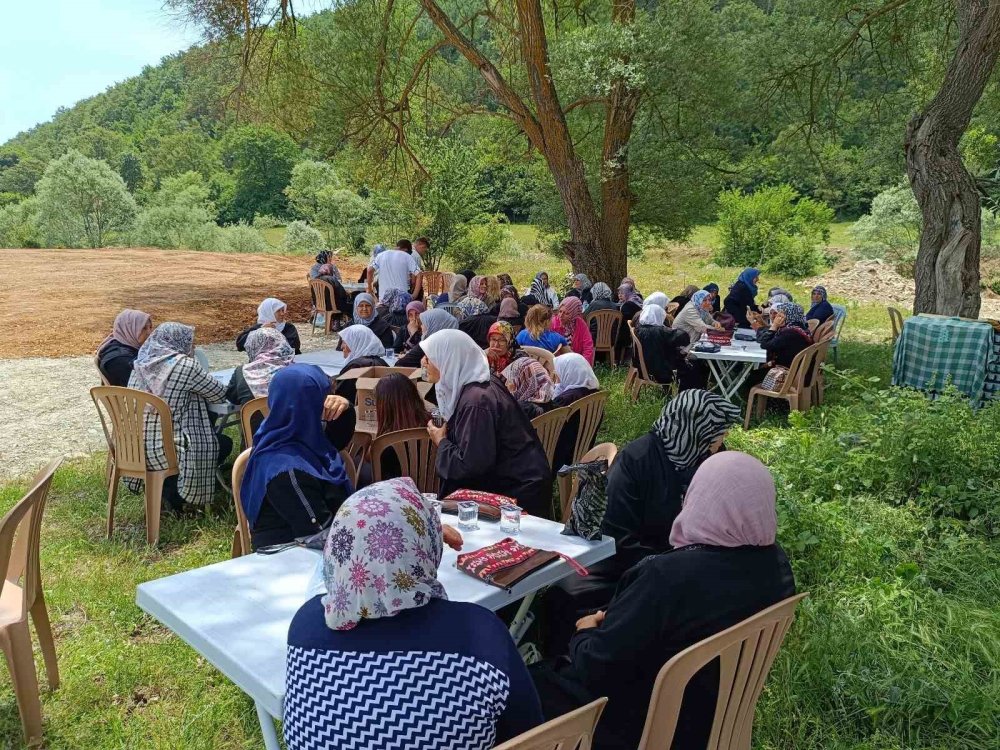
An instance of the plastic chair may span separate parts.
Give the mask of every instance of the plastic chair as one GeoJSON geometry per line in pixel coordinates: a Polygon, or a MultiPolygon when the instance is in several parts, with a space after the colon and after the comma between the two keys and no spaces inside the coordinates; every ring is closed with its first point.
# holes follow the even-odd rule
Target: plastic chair
{"type": "Polygon", "coordinates": [[[897,308],[889,306],[887,309],[889,316],[892,329],[892,340],[893,346],[901,333],[903,329],[903,317],[901,312],[897,308]]]}
{"type": "Polygon", "coordinates": [[[596,336],[594,340],[594,349],[595,357],[600,354],[607,354],[612,367],[617,366],[615,350],[615,344],[619,329],[622,323],[622,317],[620,311],[613,309],[604,309],[588,313],[585,317],[589,329],[591,321],[596,321],[596,336]]]}
{"type": "Polygon", "coordinates": [[[680,309],[680,303],[674,302],[670,302],[666,305],[665,311],[668,315],[675,316],[680,309]]]}
{"type": "Polygon", "coordinates": [[[0,521],[0,568],[6,571],[0,590],[0,646],[5,654],[12,681],[27,746],[42,744],[42,718],[38,682],[28,621],[29,614],[34,623],[50,689],[57,689],[60,681],[55,646],[44,597],[40,571],[39,551],[42,518],[52,478],[62,459],[55,459],[36,475],[28,492],[0,521]]]}
{"type": "Polygon", "coordinates": [[[93,387],[90,392],[98,412],[107,441],[114,458],[114,465],[110,473],[107,532],[109,540],[113,533],[115,507],[120,479],[124,477],[142,479],[144,483],[147,544],[154,545],[158,542],[163,485],[166,478],[180,473],[173,435],[172,413],[164,400],[142,391],[114,386],[93,387]],[[148,469],[146,460],[145,425],[148,410],[159,415],[164,457],[167,468],[162,470],[148,469]]]}
{"type": "Polygon", "coordinates": [[[626,393],[630,395],[634,403],[638,400],[642,387],[647,386],[654,386],[663,390],[665,384],[660,383],[650,376],[646,367],[642,345],[630,324],[630,331],[633,347],[633,357],[625,384],[626,393]]]}
{"type": "Polygon", "coordinates": [[[439,479],[436,468],[436,460],[437,448],[431,440],[426,428],[419,427],[387,433],[376,437],[371,443],[370,458],[374,483],[382,480],[382,454],[387,450],[392,449],[398,459],[402,476],[412,478],[421,492],[438,493],[439,479]]]}
{"type": "Polygon", "coordinates": [[[599,391],[578,400],[569,406],[570,410],[569,420],[579,412],[579,427],[573,453],[573,463],[577,463],[593,444],[599,427],[603,418],[606,404],[609,395],[607,391],[599,391]]]}
{"type": "Polygon", "coordinates": [[[814,318],[807,320],[807,324],[810,334],[814,334],[816,330],[820,323],[818,319],[814,318]]]}
{"type": "Polygon", "coordinates": [[[253,399],[245,403],[240,410],[240,421],[244,444],[245,448],[251,448],[253,443],[254,430],[252,426],[253,418],[259,414],[266,418],[269,413],[269,409],[267,401],[267,396],[261,396],[253,399]]]}
{"type": "Polygon", "coordinates": [[[494,750],[590,750],[596,726],[607,702],[608,698],[600,698],[593,702],[532,729],[502,744],[494,746],[494,750]]]}
{"type": "Polygon", "coordinates": [[[823,341],[831,341],[835,333],[834,328],[834,319],[831,318],[818,326],[813,333],[813,338],[815,344],[823,341]]]}
{"type": "Polygon", "coordinates": [[[323,326],[325,335],[330,334],[332,330],[334,317],[344,315],[336,305],[335,287],[330,283],[321,279],[311,279],[309,283],[314,302],[314,310],[310,320],[311,326],[311,335],[314,335],[317,327],[316,319],[320,315],[324,316],[323,326]]]}
{"type": "Polygon", "coordinates": [[[767,399],[772,398],[788,401],[790,409],[798,411],[806,411],[809,406],[810,391],[806,386],[806,377],[816,353],[816,345],[811,345],[795,355],[779,391],[766,390],[760,385],[752,387],[748,397],[744,428],[749,429],[750,421],[755,401],[757,401],[757,416],[762,418],[766,405],[767,399]]]}
{"type": "Polygon", "coordinates": [[[797,604],[808,594],[804,593],[786,599],[719,633],[691,646],[670,659],[660,671],[654,685],[643,733],[638,750],[661,750],[671,747],[685,690],[692,677],[714,659],[719,658],[719,693],[707,750],[750,750],[756,704],[772,664],[793,621],[797,604]]]}
{"type": "Polygon", "coordinates": [[[813,345],[815,351],[811,369],[806,378],[806,384],[810,391],[809,399],[810,407],[822,404],[825,399],[825,376],[823,370],[828,355],[829,343],[827,340],[813,345]]]}
{"type": "Polygon", "coordinates": [[[542,364],[554,382],[558,382],[558,377],[555,367],[555,355],[547,350],[539,347],[529,346],[522,346],[521,349],[530,357],[542,364]]]}
{"type": "Polygon", "coordinates": [[[570,415],[572,407],[568,406],[554,409],[540,415],[532,420],[531,423],[535,429],[546,456],[550,471],[554,470],[552,465],[559,437],[570,415]]]}
{"type": "Polygon", "coordinates": [[[241,486],[247,463],[252,450],[248,448],[241,452],[234,462],[232,470],[232,493],[234,501],[237,520],[237,524],[235,529],[231,557],[235,558],[252,553],[251,537],[247,518],[244,512],[241,500],[241,486]]]}
{"type": "Polygon", "coordinates": [[[834,311],[833,328],[833,335],[830,341],[830,348],[832,351],[835,363],[838,362],[838,357],[839,341],[843,327],[847,318],[847,310],[844,306],[836,304],[831,304],[834,311]]]}
{"type": "MultiPolygon", "coordinates": [[[[558,478],[560,495],[561,517],[564,523],[569,519],[572,503],[576,496],[578,489],[578,478],[576,473],[558,478]]],[[[607,461],[609,470],[617,456],[618,448],[614,443],[603,443],[593,447],[574,463],[587,463],[603,459],[607,461]]]]}
{"type": "Polygon", "coordinates": [[[353,458],[346,450],[340,451],[340,456],[344,464],[346,473],[351,483],[351,485],[357,489],[358,476],[358,470],[353,458]]]}
{"type": "Polygon", "coordinates": [[[425,294],[438,295],[442,294],[446,289],[444,281],[445,273],[438,271],[424,271],[422,275],[421,287],[425,294]]]}
{"type": "Polygon", "coordinates": [[[434,309],[440,309],[445,311],[456,317],[457,305],[450,303],[444,303],[436,305],[434,309]]]}

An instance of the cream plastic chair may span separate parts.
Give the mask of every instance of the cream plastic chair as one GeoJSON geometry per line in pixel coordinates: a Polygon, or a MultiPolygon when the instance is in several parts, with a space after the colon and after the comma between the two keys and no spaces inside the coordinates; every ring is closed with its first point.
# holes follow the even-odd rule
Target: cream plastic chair
{"type": "Polygon", "coordinates": [[[493,750],[590,750],[597,724],[608,699],[603,697],[591,703],[532,729],[500,745],[495,746],[493,750]]]}
{"type": "Polygon", "coordinates": [[[560,407],[542,414],[530,421],[535,429],[544,451],[551,473],[553,470],[552,465],[559,437],[573,407],[560,407]]]}
{"type": "Polygon", "coordinates": [[[815,352],[814,358],[811,367],[811,380],[808,375],[805,377],[806,385],[810,388],[809,401],[810,408],[822,404],[825,399],[825,375],[823,369],[828,355],[829,341],[824,341],[813,345],[815,352]]]}
{"type": "Polygon", "coordinates": [[[437,493],[440,481],[436,467],[437,448],[424,427],[389,432],[376,438],[371,443],[370,454],[373,482],[382,481],[382,455],[387,450],[392,450],[399,462],[402,477],[411,477],[421,492],[437,493]]]}
{"type": "Polygon", "coordinates": [[[548,373],[553,382],[558,382],[558,376],[555,367],[555,355],[547,350],[539,347],[527,346],[522,346],[521,349],[530,357],[541,363],[548,373]]]}
{"type": "Polygon", "coordinates": [[[158,542],[163,485],[166,478],[179,473],[179,465],[174,444],[172,415],[166,402],[156,396],[137,390],[113,386],[93,387],[90,392],[98,412],[114,463],[109,475],[109,489],[107,535],[111,538],[114,526],[114,513],[120,479],[124,477],[142,479],[144,483],[147,544],[154,545],[158,542]],[[159,414],[165,462],[168,468],[161,470],[147,469],[145,438],[145,421],[147,408],[159,414]]]}
{"type": "Polygon", "coordinates": [[[794,357],[779,391],[766,390],[760,385],[752,387],[748,395],[744,428],[749,429],[755,402],[757,402],[757,416],[762,417],[766,408],[767,399],[778,399],[788,401],[790,409],[798,411],[807,411],[810,405],[811,390],[806,384],[807,375],[815,357],[816,351],[816,345],[814,344],[801,351],[794,357]]]}
{"type": "Polygon", "coordinates": [[[617,366],[615,350],[615,345],[619,329],[622,324],[622,317],[620,311],[613,309],[603,309],[588,313],[585,318],[589,328],[591,321],[596,321],[597,332],[594,338],[594,349],[595,357],[600,354],[607,354],[612,367],[617,366]]]}
{"type": "Polygon", "coordinates": [[[234,534],[231,557],[237,557],[252,553],[251,537],[248,522],[244,512],[241,500],[241,486],[247,463],[252,449],[246,448],[235,460],[232,470],[232,493],[234,501],[237,523],[234,534]]]}
{"type": "Polygon", "coordinates": [[[240,420],[245,448],[252,448],[254,431],[252,425],[253,419],[257,414],[261,414],[266,418],[269,413],[269,409],[267,401],[267,396],[261,396],[244,403],[240,410],[240,420]]]}
{"type": "Polygon", "coordinates": [[[310,319],[312,336],[318,326],[316,320],[319,315],[324,315],[323,325],[324,335],[332,333],[334,317],[345,314],[337,306],[334,286],[330,283],[321,279],[311,279],[309,283],[314,301],[314,311],[310,319]]]}
{"type": "Polygon", "coordinates": [[[671,658],[660,671],[654,685],[643,733],[638,750],[665,750],[672,745],[685,689],[692,677],[718,656],[720,677],[718,701],[707,750],[750,750],[756,704],[772,664],[793,621],[797,604],[809,594],[803,593],[784,600],[735,625],[688,648],[671,658]]]}
{"type": "Polygon", "coordinates": [[[598,430],[604,415],[606,403],[609,395],[607,391],[601,390],[580,399],[569,406],[570,412],[566,422],[572,419],[574,415],[579,414],[579,427],[572,457],[573,463],[577,463],[593,444],[598,430]]]}
{"type": "MultiPolygon", "coordinates": [[[[578,478],[575,474],[558,477],[561,513],[561,520],[565,523],[569,518],[573,501],[576,497],[578,489],[578,478]]],[[[603,443],[595,446],[574,463],[587,463],[603,459],[607,461],[609,471],[617,456],[619,448],[613,443],[603,443]]]]}
{"type": "Polygon", "coordinates": [[[45,602],[40,572],[39,550],[42,518],[52,478],[62,459],[57,458],[36,475],[28,492],[0,521],[0,569],[6,570],[0,591],[0,646],[5,654],[12,681],[26,743],[29,747],[42,743],[42,718],[38,682],[28,621],[29,615],[34,624],[43,657],[50,690],[59,687],[58,665],[53,636],[45,602]]]}

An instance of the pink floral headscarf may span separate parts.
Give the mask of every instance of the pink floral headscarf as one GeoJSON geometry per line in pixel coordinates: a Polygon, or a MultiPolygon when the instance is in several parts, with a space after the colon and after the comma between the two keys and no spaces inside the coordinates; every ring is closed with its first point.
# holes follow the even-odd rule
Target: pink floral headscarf
{"type": "Polygon", "coordinates": [[[554,392],[554,385],[548,373],[540,363],[531,357],[522,357],[513,361],[502,373],[502,377],[508,382],[513,382],[515,386],[513,393],[515,400],[541,404],[551,402],[554,392]]]}
{"type": "Polygon", "coordinates": [[[294,362],[294,351],[282,333],[273,328],[263,327],[250,332],[245,343],[245,348],[249,361],[243,368],[242,372],[248,386],[255,397],[267,396],[270,382],[276,372],[294,362]]]}

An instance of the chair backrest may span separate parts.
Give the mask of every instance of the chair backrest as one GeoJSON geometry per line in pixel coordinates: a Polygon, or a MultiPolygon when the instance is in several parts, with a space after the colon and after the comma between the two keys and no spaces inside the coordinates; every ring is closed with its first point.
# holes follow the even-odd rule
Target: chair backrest
{"type": "Polygon", "coordinates": [[[848,314],[846,307],[838,304],[831,304],[834,311],[833,326],[834,332],[831,344],[834,348],[838,345],[840,336],[848,314]]]}
{"type": "Polygon", "coordinates": [[[596,726],[608,699],[600,698],[593,702],[532,729],[504,743],[495,746],[493,750],[591,750],[596,726]]]}
{"type": "Polygon", "coordinates": [[[389,449],[393,450],[399,462],[402,476],[412,478],[421,492],[436,493],[440,484],[436,468],[436,458],[437,448],[431,440],[426,428],[419,427],[387,433],[375,438],[371,445],[370,457],[374,482],[382,481],[382,454],[389,449]]]}
{"type": "Polygon", "coordinates": [[[815,318],[810,318],[812,319],[807,320],[807,325],[810,333],[814,334],[816,330],[820,323],[819,320],[815,318]]]}
{"type": "MultiPolygon", "coordinates": [[[[596,445],[574,462],[579,463],[586,463],[606,459],[609,471],[619,453],[616,444],[610,442],[596,445]]],[[[578,475],[575,471],[572,475],[569,493],[561,494],[561,500],[564,504],[562,508],[562,521],[566,522],[569,518],[572,506],[572,502],[576,497],[578,491],[579,479],[578,475]]]]}
{"type": "Polygon", "coordinates": [[[806,389],[811,388],[816,379],[819,377],[823,365],[826,361],[830,344],[829,340],[815,343],[810,347],[813,351],[811,361],[800,369],[801,385],[806,389]]]}
{"type": "Polygon", "coordinates": [[[248,448],[241,452],[234,462],[232,470],[232,491],[237,519],[237,526],[243,555],[252,553],[251,539],[248,521],[244,512],[241,499],[241,486],[247,463],[252,449],[248,448]]]}
{"type": "Polygon", "coordinates": [[[814,342],[828,341],[832,340],[835,334],[834,328],[835,320],[831,318],[818,326],[814,332],[813,335],[814,342]]]}
{"type": "Polygon", "coordinates": [[[676,315],[676,314],[680,308],[680,304],[676,302],[669,302],[665,308],[665,312],[670,315],[676,315]]]}
{"type": "Polygon", "coordinates": [[[266,418],[269,413],[268,401],[267,396],[261,396],[253,399],[242,405],[240,412],[240,421],[244,439],[244,443],[247,448],[252,447],[254,431],[252,424],[254,416],[261,414],[266,418]]]}
{"type": "Polygon", "coordinates": [[[340,451],[340,456],[344,464],[345,470],[353,488],[357,489],[358,475],[357,465],[349,452],[345,449],[340,451]]]}
{"type": "Polygon", "coordinates": [[[309,282],[315,306],[317,312],[338,314],[341,312],[338,308],[336,302],[336,295],[334,286],[330,283],[321,279],[311,279],[309,282]]]}
{"type": "Polygon", "coordinates": [[[551,469],[559,437],[571,413],[571,405],[551,410],[535,418],[531,422],[541,443],[546,456],[547,462],[551,469]]]}
{"type": "Polygon", "coordinates": [[[579,422],[576,441],[572,458],[573,463],[579,462],[582,456],[590,447],[595,440],[596,434],[603,417],[608,396],[608,391],[599,391],[578,400],[570,405],[570,413],[567,421],[571,420],[574,414],[579,414],[579,422]]]}
{"type": "Polygon", "coordinates": [[[104,374],[96,364],[96,361],[95,366],[98,372],[102,386],[109,386],[112,384],[108,380],[104,374]]]}
{"type": "Polygon", "coordinates": [[[636,368],[640,379],[646,381],[655,382],[653,378],[649,375],[645,362],[643,348],[641,342],[636,334],[634,327],[630,327],[630,331],[633,344],[633,364],[636,368]]]}
{"type": "Polygon", "coordinates": [[[21,582],[21,617],[25,616],[34,603],[41,588],[39,552],[42,517],[53,477],[62,460],[58,458],[52,461],[35,476],[27,492],[0,521],[0,569],[6,572],[0,588],[1,593],[8,582],[16,585],[21,582]]]}
{"type": "Polygon", "coordinates": [[[902,332],[903,328],[903,317],[901,312],[897,308],[889,306],[887,309],[890,319],[892,330],[892,339],[894,343],[902,332]]]}
{"type": "Polygon", "coordinates": [[[622,323],[622,317],[620,311],[613,309],[603,309],[590,312],[585,316],[589,327],[590,321],[596,321],[596,336],[594,340],[595,351],[609,351],[613,349],[616,341],[619,329],[622,323]]]}
{"type": "Polygon", "coordinates": [[[815,345],[810,345],[795,355],[787,372],[784,380],[778,393],[783,395],[795,390],[799,392],[814,357],[816,352],[815,345]]]}
{"type": "Polygon", "coordinates": [[[444,303],[436,305],[434,309],[440,309],[445,311],[456,317],[457,305],[452,303],[444,303]]]}
{"type": "Polygon", "coordinates": [[[773,661],[792,622],[797,604],[808,594],[802,593],[786,599],[719,633],[691,646],[673,657],[662,667],[655,681],[639,750],[658,750],[671,747],[685,690],[691,678],[708,663],[719,657],[719,690],[715,714],[707,750],[749,750],[756,704],[773,661]]]}
{"type": "Polygon", "coordinates": [[[158,414],[161,428],[164,457],[168,468],[176,468],[178,464],[173,437],[173,426],[171,413],[166,401],[143,391],[115,386],[92,387],[90,392],[98,412],[109,447],[114,452],[116,469],[127,476],[144,476],[146,471],[145,419],[147,415],[158,414]]]}
{"type": "Polygon", "coordinates": [[[530,357],[542,364],[554,382],[558,382],[558,378],[555,367],[555,355],[547,350],[539,347],[529,346],[522,346],[521,349],[530,357]]]}
{"type": "Polygon", "coordinates": [[[426,294],[430,294],[437,295],[441,294],[445,291],[444,280],[445,273],[438,271],[426,271],[422,273],[422,288],[426,294]]]}

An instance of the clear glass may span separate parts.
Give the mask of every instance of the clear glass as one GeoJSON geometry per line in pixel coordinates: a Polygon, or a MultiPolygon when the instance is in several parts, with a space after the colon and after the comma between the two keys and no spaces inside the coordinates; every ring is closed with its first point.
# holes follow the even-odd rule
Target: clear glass
{"type": "Polygon", "coordinates": [[[478,529],[478,503],[471,501],[458,502],[458,526],[460,530],[470,531],[478,529]]]}
{"type": "Polygon", "coordinates": [[[385,352],[385,359],[388,360],[393,359],[395,356],[394,348],[390,347],[386,347],[385,352]]]}
{"type": "Polygon", "coordinates": [[[431,419],[434,426],[438,427],[442,427],[445,422],[442,412],[438,409],[433,409],[431,412],[431,419]]]}
{"type": "Polygon", "coordinates": [[[501,512],[500,529],[503,533],[511,535],[516,535],[520,532],[521,509],[517,506],[508,504],[504,504],[500,507],[501,512]]]}
{"type": "Polygon", "coordinates": [[[434,493],[423,493],[423,498],[429,507],[432,508],[440,517],[442,510],[442,504],[438,499],[438,495],[434,493]]]}

